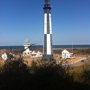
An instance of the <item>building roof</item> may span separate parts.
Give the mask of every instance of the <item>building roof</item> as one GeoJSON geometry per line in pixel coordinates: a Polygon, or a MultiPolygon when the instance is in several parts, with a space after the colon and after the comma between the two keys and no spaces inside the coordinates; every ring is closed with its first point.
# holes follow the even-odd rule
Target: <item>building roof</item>
{"type": "Polygon", "coordinates": [[[66,49],[69,53],[73,53],[71,49],[66,49]]]}

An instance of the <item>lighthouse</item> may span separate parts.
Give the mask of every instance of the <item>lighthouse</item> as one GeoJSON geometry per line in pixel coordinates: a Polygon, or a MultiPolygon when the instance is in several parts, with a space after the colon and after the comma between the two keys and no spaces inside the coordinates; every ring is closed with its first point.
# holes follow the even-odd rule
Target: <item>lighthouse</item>
{"type": "Polygon", "coordinates": [[[25,51],[27,48],[29,51],[30,43],[27,39],[24,43],[24,47],[25,51]]]}
{"type": "Polygon", "coordinates": [[[24,43],[24,49],[25,49],[22,55],[23,56],[29,56],[31,52],[30,48],[29,50],[30,44],[30,43],[27,39],[24,43]]]}
{"type": "Polygon", "coordinates": [[[44,38],[43,51],[43,60],[46,61],[53,61],[54,60],[53,57],[52,44],[52,28],[51,15],[51,11],[50,0],[45,0],[44,7],[43,6],[44,12],[44,38]]]}

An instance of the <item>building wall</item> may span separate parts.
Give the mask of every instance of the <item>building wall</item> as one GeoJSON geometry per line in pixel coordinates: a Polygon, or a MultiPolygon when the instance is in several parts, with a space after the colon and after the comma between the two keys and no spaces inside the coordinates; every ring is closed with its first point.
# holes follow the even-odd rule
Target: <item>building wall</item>
{"type": "Polygon", "coordinates": [[[71,57],[71,53],[69,53],[66,49],[62,51],[62,59],[72,58],[71,57]]]}

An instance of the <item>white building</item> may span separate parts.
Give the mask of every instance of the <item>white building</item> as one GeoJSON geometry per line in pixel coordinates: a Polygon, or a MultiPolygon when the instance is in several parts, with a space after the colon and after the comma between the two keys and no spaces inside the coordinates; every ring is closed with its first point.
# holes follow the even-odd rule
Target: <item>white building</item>
{"type": "Polygon", "coordinates": [[[30,43],[27,39],[24,44],[24,47],[25,51],[23,52],[23,56],[31,55],[30,54],[31,52],[29,48],[30,47],[30,43]]]}
{"type": "Polygon", "coordinates": [[[29,56],[32,51],[31,51],[28,49],[23,52],[23,56],[29,56]]]}
{"type": "Polygon", "coordinates": [[[24,51],[22,56],[30,56],[32,58],[42,57],[42,53],[39,51],[35,51],[37,50],[32,51],[29,49],[30,45],[29,41],[27,41],[24,43],[24,47],[25,51],[24,51]]]}
{"type": "Polygon", "coordinates": [[[1,57],[2,57],[3,60],[7,60],[8,58],[6,53],[3,53],[1,57]]]}
{"type": "Polygon", "coordinates": [[[62,52],[62,59],[75,58],[73,55],[73,54],[72,50],[68,49],[64,49],[62,52]]]}
{"type": "Polygon", "coordinates": [[[30,55],[31,59],[32,58],[42,57],[42,53],[39,51],[35,51],[37,50],[33,51],[32,51],[30,55]]]}

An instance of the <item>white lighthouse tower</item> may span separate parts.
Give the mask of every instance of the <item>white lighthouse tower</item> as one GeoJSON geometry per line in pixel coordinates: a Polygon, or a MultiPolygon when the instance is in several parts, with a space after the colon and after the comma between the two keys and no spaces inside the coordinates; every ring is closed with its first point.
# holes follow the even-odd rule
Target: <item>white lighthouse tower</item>
{"type": "Polygon", "coordinates": [[[29,48],[30,47],[30,43],[27,39],[24,43],[24,47],[25,51],[23,52],[23,56],[31,55],[30,54],[31,52],[29,48]]]}
{"type": "Polygon", "coordinates": [[[30,45],[30,43],[27,39],[24,43],[24,49],[29,49],[30,45]]]}
{"type": "Polygon", "coordinates": [[[45,3],[43,8],[44,10],[44,39],[43,52],[43,58],[42,59],[47,61],[51,61],[54,60],[53,57],[52,44],[52,26],[51,22],[52,24],[51,19],[51,14],[50,10],[51,12],[50,0],[45,0],[45,3]]]}

